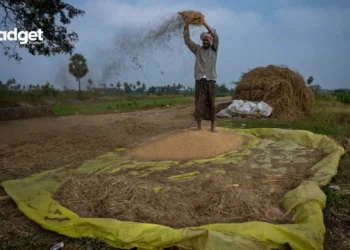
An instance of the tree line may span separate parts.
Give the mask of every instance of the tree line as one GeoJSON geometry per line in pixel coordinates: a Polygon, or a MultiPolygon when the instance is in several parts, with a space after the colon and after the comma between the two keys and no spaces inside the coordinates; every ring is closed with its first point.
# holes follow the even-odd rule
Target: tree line
{"type": "MultiPolygon", "coordinates": [[[[107,83],[99,83],[95,84],[93,80],[89,79],[87,82],[87,91],[94,91],[114,93],[134,94],[138,93],[139,94],[194,94],[194,87],[187,86],[187,87],[180,83],[175,83],[162,86],[149,86],[145,83],[141,83],[140,81],[136,81],[136,83],[132,83],[124,82],[125,83],[118,82],[106,84],[107,83]]],[[[22,85],[16,82],[16,78],[12,78],[4,82],[0,81],[0,90],[21,91],[46,91],[47,93],[60,92],[60,90],[55,88],[49,81],[45,85],[36,84],[22,85]]],[[[225,84],[216,84],[216,94],[226,94],[228,95],[232,93],[233,89],[227,88],[225,84]]],[[[73,91],[66,88],[62,91],[73,91]]]]}

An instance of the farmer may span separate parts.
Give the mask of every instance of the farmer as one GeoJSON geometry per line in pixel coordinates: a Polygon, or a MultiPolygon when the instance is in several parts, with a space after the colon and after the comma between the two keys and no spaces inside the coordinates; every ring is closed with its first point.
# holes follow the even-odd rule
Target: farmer
{"type": "Polygon", "coordinates": [[[194,71],[195,83],[195,111],[193,115],[198,124],[198,130],[201,130],[201,120],[211,120],[211,131],[216,133],[215,124],[215,87],[217,74],[216,69],[217,54],[219,39],[216,31],[209,26],[205,21],[203,25],[204,25],[209,32],[203,32],[200,36],[202,42],[202,46],[198,45],[191,40],[188,25],[186,25],[183,31],[185,43],[188,47],[195,55],[196,59],[194,71]]]}

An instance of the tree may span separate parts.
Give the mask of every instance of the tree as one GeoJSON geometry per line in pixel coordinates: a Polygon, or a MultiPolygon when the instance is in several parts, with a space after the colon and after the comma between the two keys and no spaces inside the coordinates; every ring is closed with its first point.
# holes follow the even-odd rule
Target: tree
{"type": "Polygon", "coordinates": [[[114,86],[114,84],[110,84],[110,87],[113,88],[114,86]]]}
{"type": "Polygon", "coordinates": [[[16,84],[16,80],[13,78],[11,79],[9,79],[6,83],[6,85],[9,89],[11,85],[15,85],[16,84]]]}
{"type": "Polygon", "coordinates": [[[5,51],[4,54],[9,58],[13,58],[20,63],[22,59],[16,51],[16,46],[27,49],[30,54],[35,55],[37,54],[47,56],[59,54],[71,54],[74,48],[74,43],[78,41],[78,36],[75,32],[67,33],[67,29],[65,26],[69,24],[73,18],[80,15],[82,16],[86,13],[81,10],[77,9],[61,0],[51,1],[53,0],[31,0],[33,1],[25,0],[0,0],[0,8],[2,8],[2,19],[1,23],[3,24],[2,30],[13,31],[14,26],[18,32],[23,31],[36,31],[41,30],[44,41],[39,41],[34,43],[20,44],[21,40],[11,41],[11,44],[15,43],[11,50],[10,46],[5,46],[4,42],[0,41],[5,51]]]}
{"type": "Polygon", "coordinates": [[[307,84],[310,86],[312,83],[314,79],[313,80],[313,76],[310,76],[307,80],[307,84]]]}
{"type": "Polygon", "coordinates": [[[86,62],[86,60],[83,55],[79,54],[75,54],[70,58],[69,69],[69,73],[73,75],[77,80],[79,83],[79,91],[81,91],[81,87],[80,80],[82,78],[89,72],[86,62]]]}
{"type": "Polygon", "coordinates": [[[320,94],[321,88],[321,86],[319,85],[314,85],[310,86],[310,87],[315,94],[320,94]]]}
{"type": "Polygon", "coordinates": [[[229,89],[224,85],[226,84],[221,84],[219,87],[219,92],[221,93],[225,93],[229,92],[229,89]]]}
{"type": "Polygon", "coordinates": [[[121,86],[122,86],[120,82],[119,81],[116,85],[117,89],[120,90],[121,86]]]}
{"type": "Polygon", "coordinates": [[[148,93],[154,94],[155,92],[156,94],[156,89],[157,91],[156,87],[152,86],[150,88],[149,86],[148,93]]]}
{"type": "Polygon", "coordinates": [[[137,81],[136,84],[138,87],[141,86],[141,82],[139,81],[137,81]]]}
{"type": "Polygon", "coordinates": [[[131,93],[132,91],[131,87],[132,85],[131,83],[130,85],[126,82],[124,82],[124,89],[125,93],[131,93]]]}
{"type": "Polygon", "coordinates": [[[90,78],[88,81],[88,89],[91,90],[93,86],[93,82],[90,78]]]}

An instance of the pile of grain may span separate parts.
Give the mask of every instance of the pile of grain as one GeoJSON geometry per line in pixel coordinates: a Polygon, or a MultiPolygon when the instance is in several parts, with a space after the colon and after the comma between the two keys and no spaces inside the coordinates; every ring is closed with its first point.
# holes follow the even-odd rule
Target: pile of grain
{"type": "Polygon", "coordinates": [[[263,101],[270,105],[273,109],[272,117],[274,118],[290,120],[295,119],[304,114],[311,111],[314,100],[314,95],[311,89],[307,87],[305,80],[298,72],[295,72],[284,66],[278,66],[270,65],[266,67],[258,67],[242,75],[241,79],[233,94],[233,99],[238,99],[254,101],[263,101]]]}
{"type": "Polygon", "coordinates": [[[230,131],[220,131],[216,133],[213,133],[209,130],[203,130],[199,131],[192,129],[194,130],[187,130],[162,136],[133,149],[127,152],[127,157],[136,160],[141,161],[164,160],[183,160],[198,159],[211,158],[235,150],[245,143],[247,139],[244,137],[230,131]]]}

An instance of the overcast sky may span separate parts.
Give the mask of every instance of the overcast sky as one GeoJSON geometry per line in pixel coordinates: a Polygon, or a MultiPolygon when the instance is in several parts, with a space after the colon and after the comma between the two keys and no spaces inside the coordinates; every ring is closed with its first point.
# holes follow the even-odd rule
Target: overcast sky
{"type": "MultiPolygon", "coordinates": [[[[350,0],[254,0],[234,1],[222,0],[214,1],[192,0],[132,0],[128,1],[118,0],[65,0],[75,7],[85,11],[85,16],[74,19],[68,29],[78,32],[79,39],[74,52],[83,54],[87,60],[90,71],[85,80],[90,78],[96,83],[106,80],[102,75],[108,65],[111,70],[117,65],[110,63],[129,60],[121,50],[115,47],[115,42],[127,32],[140,32],[140,26],[143,32],[155,27],[166,18],[178,11],[192,9],[200,11],[204,14],[209,25],[216,29],[220,39],[217,67],[219,84],[239,80],[241,73],[253,68],[270,64],[286,65],[302,74],[306,78],[313,75],[315,84],[319,84],[324,88],[350,88],[350,0]]],[[[194,80],[193,72],[194,57],[183,42],[182,36],[173,39],[170,45],[174,50],[165,50],[153,51],[140,56],[141,63],[148,66],[137,70],[127,66],[120,76],[114,75],[107,79],[107,83],[140,81],[150,85],[159,85],[181,83],[187,86],[193,86],[194,80]]],[[[22,61],[20,64],[4,56],[0,56],[0,80],[5,81],[10,78],[16,78],[17,82],[23,84],[44,84],[47,80],[57,86],[77,87],[76,81],[68,72],[69,54],[51,57],[33,56],[21,50],[22,61]]],[[[202,27],[192,34],[193,40],[199,43],[199,32],[206,29],[202,27]]]]}

